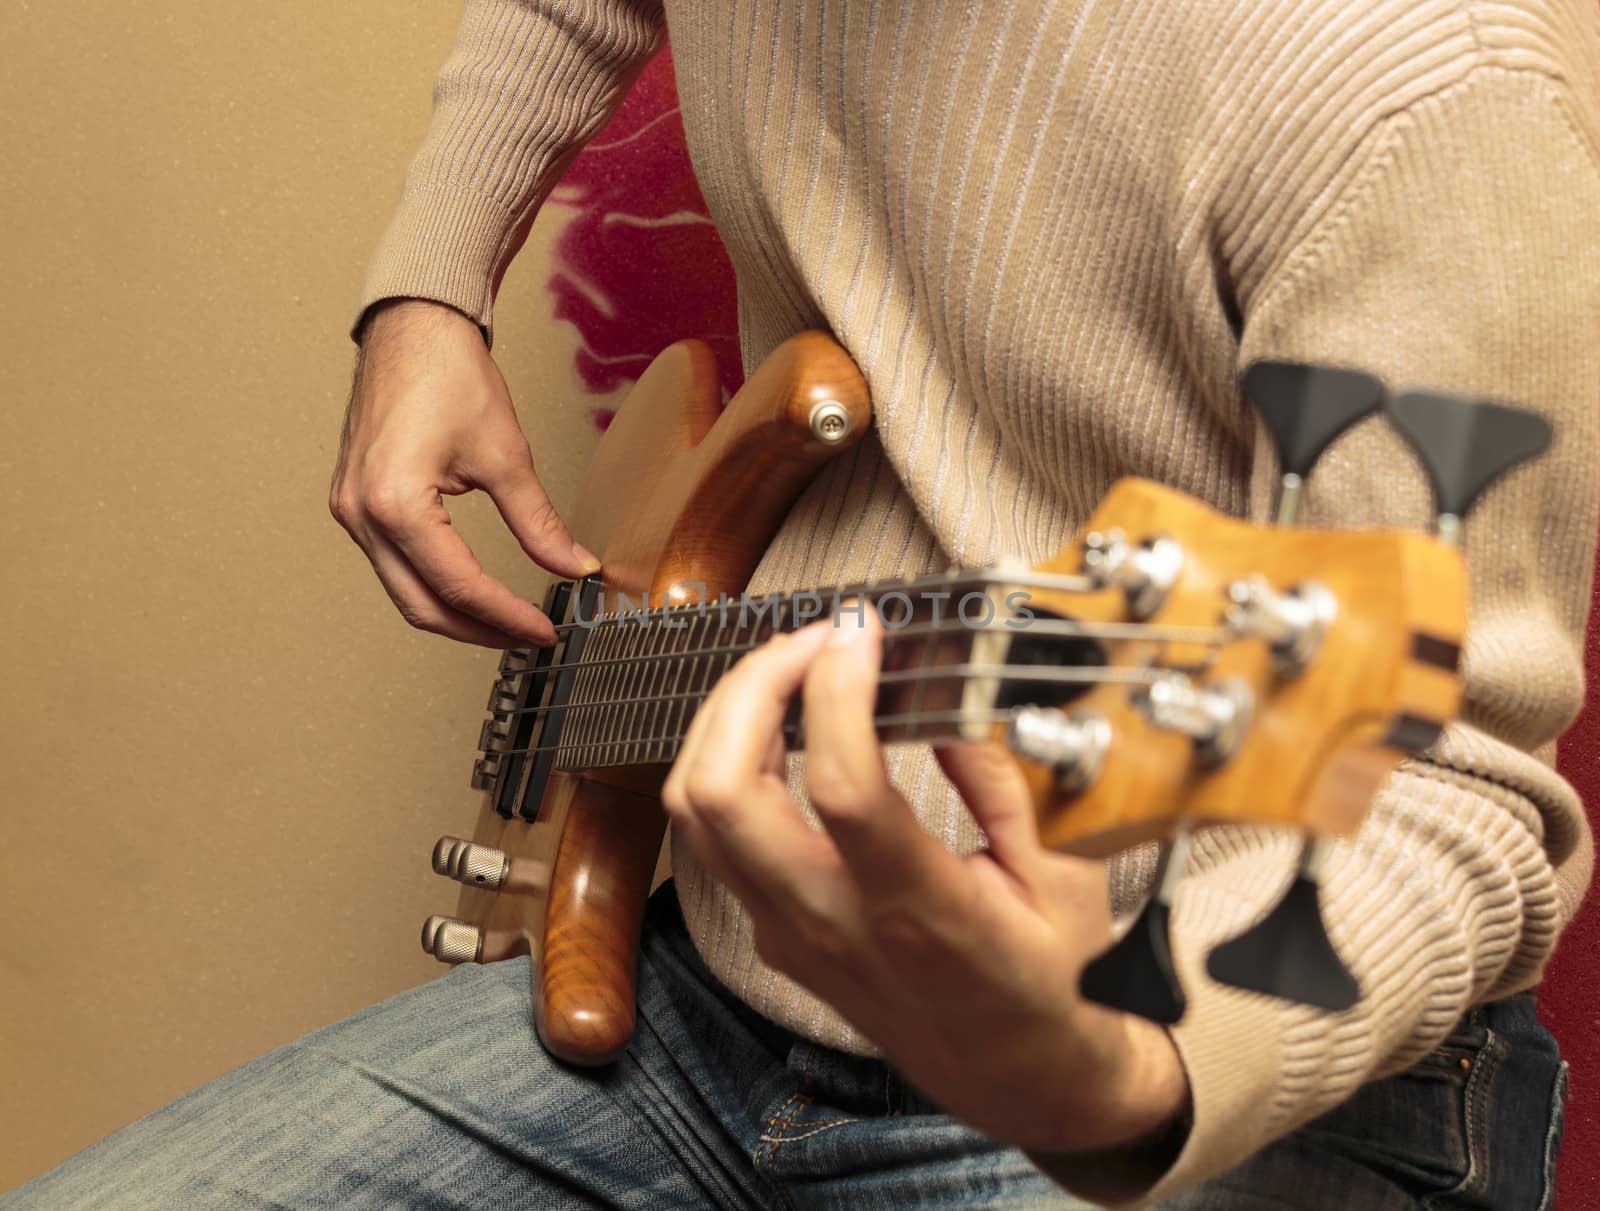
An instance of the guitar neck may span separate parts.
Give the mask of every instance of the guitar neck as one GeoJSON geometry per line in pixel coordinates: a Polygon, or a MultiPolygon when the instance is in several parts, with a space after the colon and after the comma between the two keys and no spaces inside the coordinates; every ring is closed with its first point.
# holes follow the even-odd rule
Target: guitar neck
{"type": "MultiPolygon", "coordinates": [[[[960,729],[959,675],[949,671],[969,664],[974,634],[945,608],[949,600],[984,592],[972,579],[952,576],[926,582],[887,583],[834,590],[812,590],[754,598],[722,598],[686,606],[650,608],[646,602],[596,599],[593,612],[576,614],[550,664],[573,664],[570,687],[555,696],[563,703],[556,768],[585,768],[673,761],[696,710],[738,659],[780,633],[788,633],[844,609],[879,608],[888,623],[875,721],[883,741],[947,739],[960,729]]],[[[784,730],[791,748],[803,745],[797,711],[784,730]]]]}
{"type": "MultiPolygon", "coordinates": [[[[886,640],[873,719],[883,743],[944,741],[986,730],[1009,713],[1006,687],[1017,675],[1014,665],[1036,663],[1026,656],[1030,637],[1039,629],[1025,591],[993,571],[963,573],[749,598],[721,598],[671,605],[607,594],[596,579],[555,585],[545,607],[557,624],[558,641],[552,648],[511,650],[503,660],[480,743],[477,785],[493,790],[501,813],[523,812],[551,771],[667,763],[674,759],[698,707],[740,657],[778,634],[851,608],[875,608],[884,622],[886,640]]],[[[804,746],[797,703],[783,731],[790,749],[804,746]]],[[[1075,662],[1090,667],[1104,663],[1097,643],[1085,638],[1075,662]]],[[[1052,668],[1062,663],[1062,636],[1049,627],[1052,668]]],[[[1072,687],[1062,686],[1053,697],[1071,697],[1072,687]]]]}

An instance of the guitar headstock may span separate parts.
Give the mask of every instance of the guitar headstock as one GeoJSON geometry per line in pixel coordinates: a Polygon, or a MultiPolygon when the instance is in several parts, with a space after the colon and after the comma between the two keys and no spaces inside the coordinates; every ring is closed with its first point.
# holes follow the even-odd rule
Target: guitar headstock
{"type": "Polygon", "coordinates": [[[1347,532],[1266,526],[1223,515],[1182,494],[1146,480],[1124,480],[1113,488],[1076,544],[1034,571],[1042,583],[1078,577],[1088,590],[1029,589],[1028,609],[1072,622],[1101,644],[1104,677],[1063,708],[1024,708],[1003,736],[1019,750],[1036,797],[1042,840],[1053,848],[1103,856],[1142,841],[1169,838],[1178,827],[1251,823],[1292,827],[1321,834],[1353,834],[1384,774],[1408,754],[1426,748],[1458,708],[1461,690],[1456,666],[1466,622],[1466,575],[1459,552],[1426,535],[1401,531],[1347,532]],[[1098,737],[1099,751],[1074,760],[1087,747],[1057,733],[1064,761],[1053,761],[1042,709],[1060,715],[1066,726],[1098,737]]]}
{"type": "Polygon", "coordinates": [[[1030,573],[1030,607],[1050,614],[1043,627],[1076,636],[1075,659],[1082,663],[1088,638],[1096,662],[1070,700],[1022,706],[997,733],[1018,754],[1033,790],[1043,842],[1064,851],[1100,857],[1151,839],[1165,843],[1151,900],[1114,946],[1085,970],[1082,989],[1089,998],[1166,1023],[1180,1018],[1186,1003],[1169,950],[1169,915],[1193,828],[1248,823],[1294,829],[1304,837],[1299,865],[1281,900],[1247,931],[1211,952],[1207,970],[1220,982],[1333,1010],[1353,1006],[1360,990],[1331,944],[1320,916],[1320,885],[1332,838],[1356,833],[1381,782],[1405,756],[1424,753],[1458,712],[1463,692],[1458,670],[1467,622],[1467,573],[1457,544],[1463,515],[1490,482],[1547,448],[1552,432],[1540,415],[1497,403],[1414,391],[1390,399],[1379,380],[1358,371],[1290,363],[1256,363],[1240,380],[1278,454],[1282,488],[1272,526],[1225,516],[1173,490],[1138,479],[1117,483],[1073,545],[1030,573]],[[1295,524],[1312,467],[1333,439],[1380,408],[1422,462],[1434,489],[1438,515],[1434,532],[1309,530],[1295,524]]]}

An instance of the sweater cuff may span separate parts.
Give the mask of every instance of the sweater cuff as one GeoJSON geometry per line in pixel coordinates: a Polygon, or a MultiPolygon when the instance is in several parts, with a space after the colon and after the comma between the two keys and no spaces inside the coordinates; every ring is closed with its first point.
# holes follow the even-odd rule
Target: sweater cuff
{"type": "Polygon", "coordinates": [[[1186,1136],[1168,1137],[1172,1145],[1162,1154],[1142,1149],[1137,1164],[1104,1165],[1099,1155],[1031,1157],[1041,1170],[1074,1195],[1111,1208],[1147,1208],[1240,1164],[1284,1131],[1317,1082],[1315,1032],[1334,1028],[1338,1016],[1302,1009],[1268,997],[1220,985],[1205,971],[1205,958],[1217,944],[1239,933],[1257,916],[1294,859],[1293,846],[1269,843],[1245,871],[1236,868],[1228,878],[1191,877],[1181,886],[1174,912],[1173,957],[1188,1003],[1183,1019],[1168,1030],[1185,1069],[1191,1101],[1186,1136]]]}
{"type": "Polygon", "coordinates": [[[526,216],[511,212],[487,195],[445,185],[408,185],[395,214],[379,242],[367,272],[351,333],[356,337],[365,314],[375,304],[391,298],[419,298],[446,304],[476,321],[491,344],[494,297],[503,268],[517,249],[517,234],[526,216]]]}
{"type": "Polygon", "coordinates": [[[1193,1118],[1185,1144],[1169,1168],[1147,1190],[1136,1192],[1131,1205],[1149,1206],[1240,1164],[1282,1133],[1291,1120],[1293,1106],[1300,1101],[1301,1086],[1315,1079],[1312,1047],[1299,1056],[1289,1022],[1300,1015],[1280,1001],[1220,985],[1204,970],[1204,958],[1216,945],[1244,929],[1254,914],[1242,904],[1244,911],[1233,917],[1233,924],[1206,935],[1175,939],[1175,961],[1189,999],[1188,1012],[1170,1032],[1188,1077],[1193,1118]]]}

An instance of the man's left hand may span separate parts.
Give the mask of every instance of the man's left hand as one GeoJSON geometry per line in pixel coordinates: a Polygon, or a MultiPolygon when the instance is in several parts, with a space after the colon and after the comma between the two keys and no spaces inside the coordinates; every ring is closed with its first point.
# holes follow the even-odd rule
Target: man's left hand
{"type": "Polygon", "coordinates": [[[774,639],[724,676],[695,717],[662,795],[676,834],[739,899],[751,915],[758,952],[767,963],[815,992],[873,1041],[909,1082],[951,1113],[998,1139],[1038,1152],[1061,1153],[1110,1149],[1158,1129],[1183,1109],[1189,1096],[1182,1064],[1167,1032],[1155,1024],[1087,1002],[1077,992],[1081,968],[1112,940],[1105,864],[1048,853],[1040,845],[1026,783],[1009,755],[996,744],[956,744],[936,750],[941,766],[987,835],[987,848],[961,859],[927,834],[888,777],[874,729],[873,710],[884,633],[867,607],[774,639]],[[789,700],[803,693],[807,789],[823,829],[812,828],[787,789],[782,729],[789,700]]]}

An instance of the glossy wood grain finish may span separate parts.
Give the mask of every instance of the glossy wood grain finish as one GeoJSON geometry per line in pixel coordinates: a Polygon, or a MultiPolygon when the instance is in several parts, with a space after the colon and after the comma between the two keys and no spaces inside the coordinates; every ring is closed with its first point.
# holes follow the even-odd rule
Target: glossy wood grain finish
{"type": "MultiPolygon", "coordinates": [[[[1222,515],[1170,488],[1131,478],[1114,485],[1084,532],[1121,529],[1132,541],[1162,534],[1180,541],[1186,554],[1182,575],[1150,623],[1215,627],[1224,615],[1227,583],[1260,573],[1279,591],[1313,580],[1332,590],[1341,607],[1314,661],[1296,676],[1275,673],[1265,641],[1244,637],[1223,645],[1202,680],[1242,679],[1255,694],[1254,720],[1241,746],[1225,764],[1210,769],[1196,758],[1189,739],[1157,728],[1136,708],[1127,685],[1098,685],[1072,705],[1104,714],[1115,736],[1099,776],[1083,793],[1063,797],[1042,767],[1027,767],[1047,845],[1096,857],[1169,833],[1181,817],[1197,825],[1244,822],[1286,825],[1326,834],[1353,834],[1383,777],[1408,753],[1385,740],[1396,720],[1406,716],[1441,724],[1455,718],[1462,696],[1457,672],[1414,656],[1416,634],[1459,646],[1466,623],[1466,575],[1460,554],[1426,535],[1408,532],[1277,529],[1222,515]]],[[[1124,621],[1129,615],[1120,590],[1085,594],[1035,592],[1033,604],[1087,622],[1124,621]]],[[[1148,640],[1111,643],[1112,663],[1144,664],[1152,647],[1148,640]]],[[[1083,571],[1079,543],[1039,570],[1071,574],[1083,571]]],[[[1204,654],[1171,645],[1162,660],[1176,665],[1204,654]]]]}
{"type": "MultiPolygon", "coordinates": [[[[576,537],[601,558],[608,606],[620,591],[636,602],[647,591],[652,604],[693,602],[702,590],[710,596],[741,591],[794,500],[824,462],[860,439],[872,422],[866,386],[848,355],[827,335],[808,331],[788,340],[766,358],[724,410],[711,352],[697,341],[673,345],[655,360],[627,397],[600,444],[569,522],[576,537]],[[811,430],[812,409],[827,399],[843,405],[851,420],[848,436],[830,445],[811,430]]],[[[473,839],[511,853],[553,862],[547,900],[463,890],[459,915],[479,925],[524,928],[535,945],[535,1021],[547,1049],[568,1062],[587,1066],[610,1062],[626,1044],[634,1024],[634,976],[640,923],[665,824],[656,795],[667,767],[658,765],[554,774],[537,824],[504,820],[485,805],[473,839]]]]}
{"type": "Polygon", "coordinates": [[[635,969],[642,918],[666,824],[655,794],[626,789],[578,776],[568,778],[571,798],[557,848],[542,932],[539,997],[535,1006],[535,1024],[547,1051],[568,1062],[588,1066],[614,1061],[632,1037],[635,1019],[635,969]]]}

